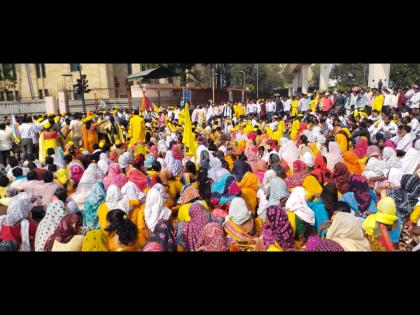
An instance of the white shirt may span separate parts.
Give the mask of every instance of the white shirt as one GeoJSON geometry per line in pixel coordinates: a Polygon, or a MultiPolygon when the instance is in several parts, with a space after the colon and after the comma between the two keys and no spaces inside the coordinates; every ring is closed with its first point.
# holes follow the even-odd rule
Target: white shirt
{"type": "Polygon", "coordinates": [[[74,138],[81,138],[82,136],[82,134],[81,129],[83,125],[82,121],[76,119],[71,121],[70,124],[69,128],[71,129],[73,139],[74,138]]]}
{"type": "Polygon", "coordinates": [[[410,97],[409,104],[410,108],[420,108],[419,105],[420,107],[420,92],[415,93],[411,98],[410,97]]]}
{"type": "Polygon", "coordinates": [[[19,131],[22,139],[32,139],[34,134],[33,124],[24,123],[19,126],[19,131]]]}
{"type": "Polygon", "coordinates": [[[384,101],[383,106],[391,106],[392,102],[392,95],[390,94],[384,94],[384,101]]]}
{"type": "Polygon", "coordinates": [[[271,113],[274,112],[275,112],[276,107],[276,103],[274,102],[269,102],[267,105],[267,112],[271,113]]]}
{"type": "Polygon", "coordinates": [[[175,115],[175,120],[178,120],[180,115],[180,111],[178,108],[177,111],[176,109],[174,113],[175,115]]]}
{"type": "Polygon", "coordinates": [[[373,132],[375,134],[381,131],[386,132],[390,132],[392,136],[396,135],[398,126],[393,122],[390,122],[387,126],[384,121],[381,121],[378,126],[373,132]]]}
{"type": "Polygon", "coordinates": [[[404,137],[400,138],[402,137],[396,136],[390,140],[396,144],[396,149],[399,150],[406,152],[407,152],[408,149],[412,147],[412,141],[413,143],[412,135],[409,133],[407,133],[404,137]]]}
{"type": "Polygon", "coordinates": [[[0,130],[0,151],[4,151],[9,150],[12,148],[13,134],[11,129],[8,129],[7,126],[5,130],[0,130]]]}
{"type": "Polygon", "coordinates": [[[286,112],[290,111],[291,107],[291,99],[287,99],[284,103],[284,108],[282,109],[286,112]]]}
{"type": "Polygon", "coordinates": [[[417,119],[413,118],[412,118],[411,122],[408,124],[406,125],[408,125],[412,128],[412,132],[416,133],[418,128],[419,128],[419,121],[417,119]]]}
{"type": "Polygon", "coordinates": [[[393,108],[397,108],[398,104],[398,102],[399,94],[395,95],[392,95],[391,102],[391,107],[393,108]]]}
{"type": "Polygon", "coordinates": [[[212,117],[214,116],[214,109],[211,105],[207,110],[206,115],[206,121],[207,121],[212,117]]]}

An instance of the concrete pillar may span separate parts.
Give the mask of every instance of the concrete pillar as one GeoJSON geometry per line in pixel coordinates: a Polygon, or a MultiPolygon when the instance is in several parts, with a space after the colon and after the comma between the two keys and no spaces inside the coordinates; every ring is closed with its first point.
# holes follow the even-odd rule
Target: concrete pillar
{"type": "Polygon", "coordinates": [[[61,114],[68,113],[69,111],[69,105],[65,92],[58,92],[58,104],[59,110],[61,114]]]}
{"type": "Polygon", "coordinates": [[[301,68],[301,75],[302,93],[306,94],[308,91],[308,80],[309,64],[303,64],[301,68]]]}
{"type": "Polygon", "coordinates": [[[377,88],[379,80],[381,79],[384,87],[388,87],[389,86],[390,64],[369,64],[368,86],[372,88],[373,87],[377,88]]]}
{"type": "Polygon", "coordinates": [[[45,104],[45,109],[47,114],[57,114],[58,112],[58,108],[55,97],[53,96],[48,96],[44,98],[45,104]]]}
{"type": "Polygon", "coordinates": [[[328,89],[329,83],[330,68],[330,64],[321,64],[320,67],[320,83],[319,90],[322,91],[328,89]]]}
{"type": "Polygon", "coordinates": [[[297,92],[298,86],[298,82],[300,73],[295,73],[294,75],[292,89],[292,94],[298,93],[297,92]]]}

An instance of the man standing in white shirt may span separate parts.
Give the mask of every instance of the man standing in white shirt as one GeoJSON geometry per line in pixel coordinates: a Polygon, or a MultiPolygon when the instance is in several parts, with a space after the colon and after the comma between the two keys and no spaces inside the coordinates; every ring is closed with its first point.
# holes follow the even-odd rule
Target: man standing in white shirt
{"type": "Polygon", "coordinates": [[[191,122],[194,123],[198,121],[198,105],[193,111],[191,115],[191,122]]]}
{"type": "Polygon", "coordinates": [[[299,109],[299,113],[306,113],[309,109],[309,103],[306,94],[303,94],[301,100],[300,98],[298,107],[299,109]]]}
{"type": "Polygon", "coordinates": [[[34,131],[31,118],[26,116],[24,117],[23,118],[23,123],[19,126],[19,130],[21,137],[21,143],[24,156],[28,154],[32,154],[33,152],[33,135],[34,131]]]}
{"type": "Polygon", "coordinates": [[[232,107],[231,103],[226,103],[223,108],[222,113],[223,113],[223,117],[226,119],[231,119],[232,117],[232,107]]]}
{"type": "Polygon", "coordinates": [[[290,97],[284,97],[283,107],[283,111],[286,113],[289,113],[291,109],[291,103],[292,101],[290,97]]]}
{"type": "Polygon", "coordinates": [[[392,99],[393,97],[389,90],[385,88],[383,91],[384,97],[384,101],[382,109],[383,113],[388,114],[392,113],[391,112],[390,107],[391,109],[392,99]]]}
{"type": "Polygon", "coordinates": [[[276,109],[276,103],[272,100],[267,103],[267,111],[268,121],[271,122],[272,120],[273,115],[276,109]]]}
{"type": "Polygon", "coordinates": [[[391,103],[391,109],[396,110],[398,108],[398,104],[399,94],[398,89],[394,89],[392,94],[391,103]]]}
{"type": "Polygon", "coordinates": [[[74,144],[75,148],[79,148],[81,144],[82,134],[81,127],[82,129],[83,124],[81,120],[81,118],[79,114],[76,114],[74,119],[70,122],[70,126],[69,127],[71,134],[71,138],[74,144]]]}
{"type": "Polygon", "coordinates": [[[0,123],[0,155],[1,161],[6,168],[7,164],[7,160],[10,155],[10,150],[12,149],[13,135],[12,130],[9,128],[6,129],[6,125],[4,123],[0,123]]]}

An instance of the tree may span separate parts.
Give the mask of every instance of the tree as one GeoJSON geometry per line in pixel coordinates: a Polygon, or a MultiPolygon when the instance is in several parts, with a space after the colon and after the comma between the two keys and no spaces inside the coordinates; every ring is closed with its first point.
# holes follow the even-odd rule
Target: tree
{"type": "MultiPolygon", "coordinates": [[[[272,94],[274,89],[283,87],[285,83],[282,73],[284,66],[283,64],[258,64],[258,86],[259,92],[263,93],[267,93],[272,94]]],[[[256,92],[257,74],[257,69],[256,64],[230,64],[228,68],[230,72],[230,84],[237,83],[234,85],[241,87],[243,86],[243,75],[241,72],[242,70],[245,74],[246,88],[249,92],[254,93],[256,92]]]]}
{"type": "Polygon", "coordinates": [[[368,68],[368,64],[336,64],[332,69],[330,76],[331,79],[337,80],[337,89],[350,89],[355,86],[366,86],[367,84],[368,68]]]}
{"type": "Polygon", "coordinates": [[[392,80],[394,86],[400,87],[409,86],[414,83],[420,83],[420,64],[391,64],[390,71],[390,83],[392,80]]]}

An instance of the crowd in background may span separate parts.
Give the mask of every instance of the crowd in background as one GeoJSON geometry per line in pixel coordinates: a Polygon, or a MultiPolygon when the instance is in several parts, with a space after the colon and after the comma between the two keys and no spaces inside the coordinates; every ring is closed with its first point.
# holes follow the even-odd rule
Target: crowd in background
{"type": "Polygon", "coordinates": [[[176,107],[152,106],[145,109],[100,109],[89,113],[7,116],[0,122],[0,214],[0,251],[299,251],[417,251],[420,246],[420,192],[419,165],[420,161],[419,86],[414,84],[409,88],[353,88],[347,91],[316,92],[297,95],[219,104],[185,105],[176,107]],[[187,142],[185,132],[191,126],[192,142],[187,142]]]}

